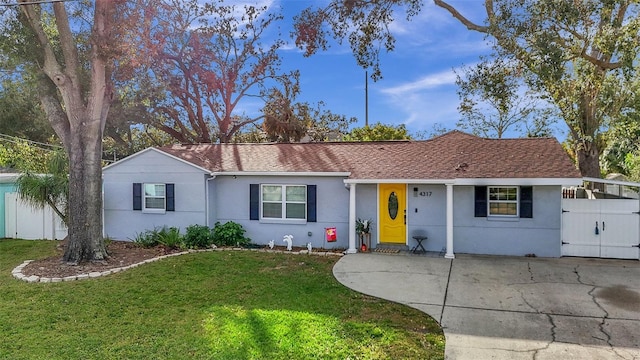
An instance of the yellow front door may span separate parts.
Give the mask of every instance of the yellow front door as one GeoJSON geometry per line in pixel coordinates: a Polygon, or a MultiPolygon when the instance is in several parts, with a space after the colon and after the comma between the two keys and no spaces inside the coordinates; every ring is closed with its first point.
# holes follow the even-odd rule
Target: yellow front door
{"type": "Polygon", "coordinates": [[[379,184],[379,218],[380,234],[379,239],[380,243],[406,244],[406,184],[379,184]]]}

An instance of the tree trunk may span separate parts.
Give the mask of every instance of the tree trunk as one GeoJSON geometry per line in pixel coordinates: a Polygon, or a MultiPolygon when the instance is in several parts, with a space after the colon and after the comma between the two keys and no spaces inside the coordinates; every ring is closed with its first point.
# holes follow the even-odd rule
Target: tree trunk
{"type": "Polygon", "coordinates": [[[576,155],[578,166],[582,176],[585,177],[601,178],[601,173],[600,169],[599,156],[600,152],[597,145],[591,141],[583,140],[580,144],[576,150],[576,155]]]}
{"type": "Polygon", "coordinates": [[[107,114],[112,100],[109,55],[110,31],[115,12],[115,2],[110,0],[96,0],[88,66],[90,75],[87,85],[83,87],[83,65],[65,7],[64,3],[54,2],[52,6],[58,37],[57,41],[60,47],[59,55],[63,61],[59,61],[52,41],[43,26],[43,10],[34,4],[24,4],[21,8],[39,44],[40,69],[43,76],[39,78],[40,99],[51,124],[63,143],[69,158],[69,192],[68,245],[62,260],[73,265],[85,261],[103,261],[107,256],[102,233],[102,170],[101,166],[102,140],[107,114]]]}
{"type": "Polygon", "coordinates": [[[70,141],[68,148],[70,169],[69,180],[69,202],[74,205],[69,208],[69,241],[63,259],[66,263],[77,264],[82,261],[100,261],[105,259],[107,255],[102,235],[102,198],[101,165],[102,144],[99,127],[101,122],[89,121],[79,122],[80,126],[71,130],[70,141]]]}

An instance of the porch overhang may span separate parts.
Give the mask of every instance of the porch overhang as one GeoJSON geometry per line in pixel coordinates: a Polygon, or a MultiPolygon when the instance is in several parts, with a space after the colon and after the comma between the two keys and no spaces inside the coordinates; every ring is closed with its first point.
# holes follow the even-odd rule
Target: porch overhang
{"type": "Polygon", "coordinates": [[[392,184],[398,183],[411,184],[428,184],[432,185],[436,184],[440,185],[447,184],[458,186],[494,186],[508,185],[512,186],[577,186],[582,185],[583,180],[592,181],[588,178],[501,178],[457,178],[453,179],[345,179],[344,184],[383,184],[387,183],[392,184]]]}
{"type": "Polygon", "coordinates": [[[454,259],[455,255],[453,251],[453,233],[454,229],[453,222],[453,215],[454,199],[453,190],[454,186],[567,186],[580,186],[585,179],[581,178],[459,178],[455,179],[344,179],[345,186],[350,190],[349,213],[349,247],[346,253],[353,253],[357,252],[355,227],[356,217],[356,189],[358,184],[366,185],[385,184],[413,184],[446,185],[446,251],[445,258],[454,259]]]}

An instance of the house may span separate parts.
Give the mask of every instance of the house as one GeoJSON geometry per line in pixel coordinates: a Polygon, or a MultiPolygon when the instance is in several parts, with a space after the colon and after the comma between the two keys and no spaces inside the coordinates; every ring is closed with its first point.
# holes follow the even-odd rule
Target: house
{"type": "Polygon", "coordinates": [[[132,239],[136,233],[166,225],[184,228],[192,224],[213,225],[217,222],[233,221],[241,224],[254,243],[266,244],[273,239],[282,244],[283,235],[292,234],[294,245],[303,246],[310,241],[314,248],[346,248],[349,253],[357,252],[358,239],[355,228],[356,218],[373,219],[372,247],[396,245],[413,247],[417,244],[411,235],[422,230],[428,238],[423,244],[428,251],[443,251],[450,259],[457,253],[516,255],[534,254],[546,257],[561,257],[561,194],[563,185],[576,186],[582,184],[581,176],[557,140],[553,138],[499,139],[481,138],[458,131],[453,131],[429,140],[346,143],[265,144],[217,144],[183,145],[147,149],[104,168],[104,234],[115,239],[132,239]],[[337,242],[327,242],[326,228],[337,231],[337,242]]]}

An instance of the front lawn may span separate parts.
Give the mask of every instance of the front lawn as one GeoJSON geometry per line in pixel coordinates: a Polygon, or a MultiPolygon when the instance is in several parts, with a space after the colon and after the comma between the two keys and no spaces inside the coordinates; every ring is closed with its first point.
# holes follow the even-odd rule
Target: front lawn
{"type": "Polygon", "coordinates": [[[340,285],[332,276],[331,269],[337,258],[315,256],[232,251],[198,253],[174,257],[102,278],[72,282],[31,284],[15,280],[9,272],[24,260],[46,257],[54,253],[55,242],[43,241],[0,240],[0,359],[325,359],[443,359],[444,337],[440,328],[430,317],[414,309],[359,294],[340,285]]]}

